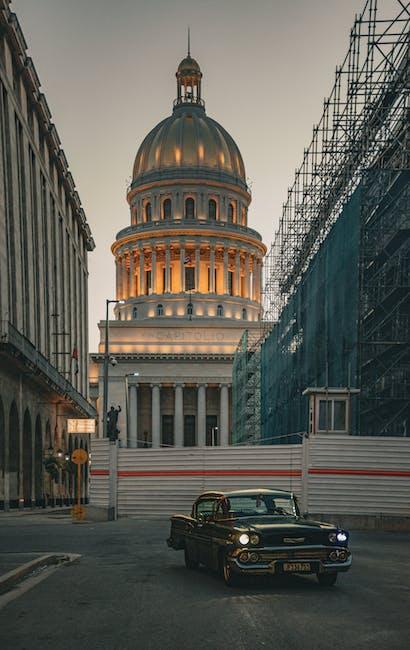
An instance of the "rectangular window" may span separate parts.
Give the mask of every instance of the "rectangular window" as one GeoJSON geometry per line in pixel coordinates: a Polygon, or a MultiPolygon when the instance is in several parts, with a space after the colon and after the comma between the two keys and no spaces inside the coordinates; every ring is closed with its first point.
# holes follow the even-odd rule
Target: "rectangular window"
{"type": "Polygon", "coordinates": [[[191,447],[196,445],[195,419],[196,421],[195,415],[184,415],[184,447],[191,447]]]}
{"type": "Polygon", "coordinates": [[[185,269],[185,289],[186,291],[195,290],[195,268],[189,267],[185,269]]]}
{"type": "Polygon", "coordinates": [[[217,446],[219,443],[219,436],[217,422],[217,415],[206,415],[206,446],[217,446]]]}
{"type": "Polygon", "coordinates": [[[228,271],[228,291],[229,295],[233,296],[233,290],[234,274],[232,271],[228,271]]]}
{"type": "Polygon", "coordinates": [[[332,404],[331,400],[319,400],[319,430],[324,431],[331,430],[332,428],[331,416],[332,412],[332,404]]]}
{"type": "Polygon", "coordinates": [[[327,400],[319,400],[319,416],[318,431],[333,431],[344,432],[347,428],[346,426],[347,422],[346,413],[347,411],[346,400],[331,399],[327,400]]]}
{"type": "Polygon", "coordinates": [[[152,283],[152,277],[151,270],[147,270],[145,273],[146,275],[145,279],[145,283],[146,295],[151,294],[152,292],[152,286],[151,281],[152,283]]]}
{"type": "Polygon", "coordinates": [[[347,427],[346,426],[346,400],[334,400],[334,425],[333,427],[335,431],[345,431],[347,427]]]}

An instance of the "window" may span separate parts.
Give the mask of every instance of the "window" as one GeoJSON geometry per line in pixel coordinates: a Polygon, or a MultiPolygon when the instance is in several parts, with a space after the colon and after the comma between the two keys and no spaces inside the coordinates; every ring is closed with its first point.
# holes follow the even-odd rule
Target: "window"
{"type": "Polygon", "coordinates": [[[346,400],[340,399],[319,399],[319,416],[318,431],[347,431],[346,412],[346,400]]]}
{"type": "Polygon", "coordinates": [[[162,316],[164,315],[163,305],[162,304],[158,304],[157,307],[157,316],[161,317],[162,316]]]}
{"type": "Polygon", "coordinates": [[[229,295],[233,296],[233,278],[234,274],[232,271],[228,271],[228,291],[229,295]]]}
{"type": "Polygon", "coordinates": [[[186,291],[190,291],[195,289],[195,268],[191,267],[186,267],[185,270],[185,289],[186,291]]]}
{"type": "Polygon", "coordinates": [[[229,203],[228,210],[228,222],[230,223],[234,223],[234,207],[233,203],[229,203]]]}
{"type": "Polygon", "coordinates": [[[134,320],[138,319],[138,311],[137,307],[134,307],[132,311],[132,317],[134,320]]]}
{"type": "Polygon", "coordinates": [[[196,445],[196,438],[195,429],[196,431],[195,422],[195,415],[184,415],[184,447],[191,447],[196,445]]]}
{"type": "Polygon", "coordinates": [[[246,308],[243,308],[242,311],[242,318],[243,320],[247,320],[247,312],[246,308]]]}
{"type": "Polygon", "coordinates": [[[168,220],[172,218],[172,208],[171,199],[168,198],[164,200],[163,205],[163,215],[162,215],[164,220],[168,220]]]}
{"type": "Polygon", "coordinates": [[[188,303],[187,308],[187,314],[188,316],[192,316],[193,314],[193,305],[190,301],[190,303],[188,303]]]}
{"type": "Polygon", "coordinates": [[[223,307],[222,305],[218,305],[217,308],[217,315],[218,317],[222,317],[223,315],[223,307]]]}
{"type": "Polygon", "coordinates": [[[196,503],[196,517],[201,517],[208,516],[212,515],[213,511],[214,504],[216,503],[216,498],[210,499],[203,499],[196,503]]]}
{"type": "Polygon", "coordinates": [[[195,217],[195,203],[193,198],[190,197],[186,199],[185,204],[185,218],[188,219],[194,219],[195,217]]]}
{"type": "Polygon", "coordinates": [[[148,295],[152,293],[152,275],[151,270],[146,270],[145,273],[145,294],[148,295]]]}
{"type": "Polygon", "coordinates": [[[146,222],[150,222],[152,219],[152,213],[151,204],[149,201],[145,206],[145,220],[146,222]]]}
{"type": "Polygon", "coordinates": [[[217,216],[217,205],[215,200],[214,199],[210,199],[209,202],[208,213],[210,221],[211,220],[216,220],[217,216]]]}

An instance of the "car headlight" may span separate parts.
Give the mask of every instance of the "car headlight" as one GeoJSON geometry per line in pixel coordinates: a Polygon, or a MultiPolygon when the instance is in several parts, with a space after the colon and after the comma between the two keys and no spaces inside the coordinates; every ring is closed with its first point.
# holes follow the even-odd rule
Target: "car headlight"
{"type": "Polygon", "coordinates": [[[337,540],[337,534],[333,532],[328,535],[328,538],[331,543],[335,543],[337,540]]]}
{"type": "Polygon", "coordinates": [[[250,537],[250,542],[252,545],[256,545],[259,544],[260,539],[258,535],[256,534],[252,534],[250,537]]]}
{"type": "Polygon", "coordinates": [[[241,545],[245,546],[249,544],[250,540],[250,538],[248,534],[245,533],[240,535],[238,540],[241,545]]]}
{"type": "Polygon", "coordinates": [[[348,538],[348,533],[342,530],[341,530],[336,534],[336,538],[339,543],[343,543],[347,542],[348,538]]]}

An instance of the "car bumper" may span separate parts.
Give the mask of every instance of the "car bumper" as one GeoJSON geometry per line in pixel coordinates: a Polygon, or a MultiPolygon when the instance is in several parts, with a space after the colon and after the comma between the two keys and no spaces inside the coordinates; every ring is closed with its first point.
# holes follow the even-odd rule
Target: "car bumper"
{"type": "MultiPolygon", "coordinates": [[[[352,562],[352,557],[350,553],[345,561],[332,561],[317,557],[317,553],[310,556],[307,552],[303,558],[295,558],[291,551],[288,557],[283,557],[283,549],[257,549],[260,557],[260,561],[253,563],[249,562],[245,563],[240,561],[237,554],[228,558],[230,564],[233,571],[244,575],[260,575],[264,574],[277,575],[300,574],[318,574],[340,572],[345,572],[350,569],[352,562]],[[281,554],[280,558],[271,558],[270,556],[275,555],[275,551],[281,554]],[[287,570],[288,564],[295,565],[294,569],[287,570]]],[[[248,549],[254,551],[256,549],[248,549]]]]}

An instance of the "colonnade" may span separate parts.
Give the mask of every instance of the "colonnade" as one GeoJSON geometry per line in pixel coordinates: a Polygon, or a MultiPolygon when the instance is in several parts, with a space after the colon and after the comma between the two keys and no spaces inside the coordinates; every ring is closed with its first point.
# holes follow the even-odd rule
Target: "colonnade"
{"type": "MultiPolygon", "coordinates": [[[[147,384],[135,383],[128,385],[128,413],[127,417],[128,447],[135,448],[145,442],[143,435],[138,426],[140,402],[138,389],[143,386],[151,388],[151,442],[152,447],[157,448],[164,445],[163,437],[161,433],[162,427],[162,415],[173,415],[173,447],[184,447],[184,396],[183,391],[185,384],[177,381],[173,386],[174,394],[174,410],[166,409],[166,413],[161,413],[161,388],[170,388],[169,384],[163,385],[159,383],[147,384]]],[[[197,394],[195,419],[196,417],[196,431],[195,446],[206,446],[207,415],[217,415],[218,444],[225,446],[229,444],[229,384],[223,383],[219,384],[219,408],[217,413],[207,414],[207,383],[196,384],[197,394]]]]}
{"type": "Polygon", "coordinates": [[[195,291],[224,295],[228,294],[259,302],[261,297],[261,281],[262,257],[250,249],[232,247],[232,245],[189,246],[166,243],[162,245],[148,244],[123,251],[116,258],[116,287],[117,299],[124,300],[134,297],[151,294],[178,293],[187,291],[185,269],[194,268],[195,291]],[[147,271],[151,272],[148,285],[147,271]],[[228,276],[232,272],[232,281],[228,276]]]}

